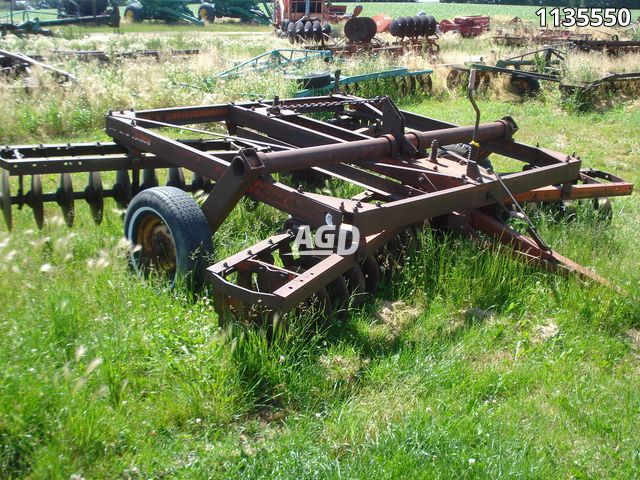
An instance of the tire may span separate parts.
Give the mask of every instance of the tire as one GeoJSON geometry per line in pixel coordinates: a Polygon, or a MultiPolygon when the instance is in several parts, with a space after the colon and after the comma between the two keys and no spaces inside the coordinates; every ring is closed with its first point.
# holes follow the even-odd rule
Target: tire
{"type": "Polygon", "coordinates": [[[509,91],[514,94],[520,96],[532,96],[538,94],[540,90],[540,84],[538,80],[534,78],[529,77],[516,74],[513,74],[510,79],[509,86],[509,91]]]}
{"type": "Polygon", "coordinates": [[[207,24],[213,24],[215,19],[216,14],[214,5],[210,3],[204,3],[199,6],[198,11],[198,16],[200,20],[207,24]]]}
{"type": "Polygon", "coordinates": [[[138,275],[147,276],[153,271],[161,274],[174,287],[178,281],[184,280],[188,286],[197,289],[203,284],[207,259],[213,249],[212,236],[205,215],[191,195],[175,187],[162,186],[144,190],[134,197],[127,209],[124,227],[126,237],[135,247],[130,255],[130,263],[138,275]]]}
{"type": "Polygon", "coordinates": [[[138,5],[132,4],[127,7],[124,12],[124,18],[126,22],[133,23],[141,23],[144,19],[144,12],[142,7],[138,5]]]}

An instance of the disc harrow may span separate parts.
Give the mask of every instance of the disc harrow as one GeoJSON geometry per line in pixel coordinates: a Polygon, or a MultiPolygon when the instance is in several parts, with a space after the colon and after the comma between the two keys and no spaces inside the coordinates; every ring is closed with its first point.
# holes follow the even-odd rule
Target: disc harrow
{"type": "Polygon", "coordinates": [[[180,276],[210,287],[220,319],[237,318],[272,321],[282,313],[304,307],[319,310],[326,318],[362,304],[394,270],[400,269],[420,247],[420,231],[429,226],[487,238],[511,246],[516,257],[551,271],[567,271],[597,282],[608,283],[598,275],[558,254],[543,242],[530,221],[527,234],[515,230],[508,217],[528,218],[520,205],[630,195],[633,185],[608,173],[581,169],[580,158],[516,142],[513,137],[519,128],[511,117],[469,126],[459,126],[399,109],[386,97],[365,99],[339,94],[319,97],[108,113],[105,126],[114,143],[20,146],[6,146],[0,150],[0,166],[3,170],[0,202],[7,225],[11,226],[11,205],[32,207],[37,224],[42,227],[44,202],[58,203],[69,226],[73,223],[76,200],[86,200],[97,223],[102,219],[106,198],[113,198],[120,207],[126,207],[125,235],[135,246],[130,257],[133,268],[142,275],[157,270],[174,283],[180,276]],[[262,240],[226,258],[213,260],[212,237],[244,197],[288,214],[288,220],[262,240]],[[313,174],[332,185],[330,191],[350,192],[339,195],[295,184],[293,173],[313,174]],[[524,169],[496,174],[487,161],[492,153],[520,161],[524,169]],[[59,175],[57,190],[43,194],[42,176],[59,175]],[[192,138],[176,140],[163,134],[168,128],[190,133],[192,138]],[[74,190],[73,184],[79,174],[89,175],[85,190],[74,190]],[[100,174],[115,171],[115,184],[106,188],[100,174]],[[166,186],[159,186],[158,169],[168,169],[166,186]],[[190,193],[200,190],[206,193],[199,204],[190,193]],[[193,174],[192,182],[185,181],[185,171],[193,174]],[[301,241],[310,233],[316,241],[301,241]]]}
{"type": "Polygon", "coordinates": [[[331,25],[326,22],[321,25],[319,21],[301,20],[295,23],[291,22],[287,23],[287,30],[278,30],[279,36],[288,36],[290,43],[305,43],[307,49],[319,49],[330,51],[334,57],[346,57],[356,55],[382,54],[394,56],[400,56],[408,52],[436,56],[439,51],[436,33],[437,23],[434,17],[422,15],[413,17],[401,17],[380,23],[379,18],[361,17],[352,17],[344,25],[344,38],[335,38],[331,34],[331,25]],[[387,31],[394,37],[395,41],[387,42],[376,35],[387,31]]]}

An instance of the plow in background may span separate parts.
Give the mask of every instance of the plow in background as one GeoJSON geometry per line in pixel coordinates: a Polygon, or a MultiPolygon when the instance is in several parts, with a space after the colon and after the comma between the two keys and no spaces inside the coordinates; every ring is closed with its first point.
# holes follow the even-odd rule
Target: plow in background
{"type": "Polygon", "coordinates": [[[578,100],[587,104],[599,98],[614,94],[621,94],[635,98],[640,90],[640,72],[612,73],[590,82],[566,83],[563,77],[563,73],[567,53],[551,46],[525,53],[510,58],[498,60],[495,65],[479,62],[471,62],[465,65],[452,65],[447,77],[447,87],[451,90],[459,90],[465,87],[469,79],[470,71],[474,69],[478,71],[475,88],[487,88],[493,78],[504,77],[508,79],[508,90],[512,93],[519,96],[528,96],[537,94],[540,89],[540,82],[548,82],[557,83],[562,93],[566,95],[575,95],[578,100]]]}
{"type": "MultiPolygon", "coordinates": [[[[138,273],[158,272],[171,283],[182,277],[210,286],[220,318],[274,319],[284,312],[306,305],[318,307],[328,315],[363,303],[392,268],[400,267],[407,252],[418,248],[417,232],[428,225],[472,236],[479,235],[510,246],[517,257],[551,271],[571,272],[590,280],[607,284],[603,278],[557,253],[542,240],[521,205],[591,199],[595,207],[609,213],[609,197],[631,194],[633,186],[612,174],[584,169],[578,157],[515,142],[513,136],[519,128],[510,116],[483,124],[472,93],[468,94],[478,117],[474,126],[459,126],[398,109],[387,97],[364,99],[340,94],[320,97],[135,111],[109,112],[105,129],[115,142],[91,144],[4,146],[0,151],[1,176],[0,203],[7,226],[12,227],[12,205],[32,208],[37,225],[43,226],[45,201],[59,204],[68,225],[73,224],[77,200],[86,200],[97,223],[101,221],[105,198],[113,198],[121,208],[126,208],[125,235],[137,247],[131,251],[131,264],[138,273]],[[262,241],[217,262],[212,262],[212,237],[244,196],[289,215],[281,228],[262,241]],[[294,242],[301,229],[316,232],[321,229],[342,232],[348,252],[337,250],[307,252],[294,242]],[[491,168],[491,153],[521,162],[523,169],[498,174],[491,168]],[[43,192],[42,175],[59,175],[59,187],[52,193],[43,192]],[[336,197],[314,187],[328,183],[354,193],[336,197]],[[89,175],[84,190],[74,190],[72,174],[89,175]],[[115,172],[116,182],[108,188],[102,183],[101,172],[115,172]],[[517,231],[507,220],[513,216],[525,221],[525,232],[517,231]],[[169,131],[191,132],[192,138],[177,140],[165,135],[169,131]],[[158,186],[158,169],[168,169],[166,186],[158,186]],[[200,205],[189,192],[205,192],[206,196],[200,205]]],[[[475,71],[471,73],[470,86],[475,84],[475,71]]]]}

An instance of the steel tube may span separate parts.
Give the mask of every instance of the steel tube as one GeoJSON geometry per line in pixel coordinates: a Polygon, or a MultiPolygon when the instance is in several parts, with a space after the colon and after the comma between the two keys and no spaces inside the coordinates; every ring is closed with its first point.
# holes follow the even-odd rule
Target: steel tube
{"type": "MultiPolygon", "coordinates": [[[[352,163],[362,160],[378,159],[393,155],[399,148],[396,139],[388,135],[382,137],[345,143],[311,147],[301,149],[268,153],[257,153],[267,173],[285,172],[329,165],[342,162],[352,163]]],[[[429,147],[434,139],[441,145],[469,142],[472,138],[474,131],[473,125],[463,127],[455,127],[423,132],[409,132],[404,138],[420,150],[429,147]]],[[[509,137],[517,128],[510,118],[479,125],[477,140],[482,141],[509,137]]]]}

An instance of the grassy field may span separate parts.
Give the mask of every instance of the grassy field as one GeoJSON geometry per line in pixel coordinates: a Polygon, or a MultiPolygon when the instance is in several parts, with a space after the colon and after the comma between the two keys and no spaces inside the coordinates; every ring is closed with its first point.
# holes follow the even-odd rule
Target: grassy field
{"type": "MultiPolygon", "coordinates": [[[[55,205],[48,205],[45,229],[37,232],[29,208],[14,212],[16,229],[0,231],[0,399],[0,478],[123,478],[637,478],[640,474],[640,272],[635,252],[640,250],[640,201],[637,194],[615,200],[612,225],[603,224],[585,204],[574,221],[536,214],[541,233],[554,249],[594,269],[628,291],[627,295],[527,268],[491,245],[424,234],[421,250],[383,288],[379,297],[321,332],[310,329],[308,318],[298,318],[268,346],[265,332],[235,324],[220,330],[210,297],[196,297],[135,278],[127,266],[120,213],[109,200],[103,225],[94,227],[87,207],[78,201],[76,226],[68,231],[55,205]]],[[[45,55],[56,48],[113,50],[201,48],[196,57],[129,60],[110,66],[66,61],[57,64],[80,77],[79,86],[60,85],[45,74],[34,73],[33,87],[26,91],[20,80],[0,80],[0,143],[105,139],[102,117],[108,108],[141,108],[221,102],[258,95],[292,94],[295,84],[278,74],[249,76],[223,85],[211,81],[212,74],[271,47],[289,45],[261,30],[248,41],[230,25],[199,31],[144,24],[121,32],[70,30],[61,39],[3,39],[7,48],[45,55]]],[[[552,86],[545,86],[539,98],[522,102],[493,89],[479,99],[484,121],[512,114],[520,126],[518,140],[580,155],[585,165],[605,169],[640,183],[640,106],[637,99],[610,99],[588,113],[575,113],[552,86]]],[[[265,208],[241,203],[214,238],[217,259],[263,238],[283,223],[265,208]]],[[[446,90],[440,70],[435,70],[435,93],[396,99],[404,109],[462,124],[473,123],[472,109],[465,99],[446,90]]],[[[452,61],[491,51],[488,39],[464,43],[445,37],[442,56],[452,61]]],[[[390,65],[391,60],[359,59],[342,65],[346,72],[390,65]]],[[[431,66],[424,58],[408,56],[400,61],[418,68],[431,66]]],[[[606,69],[602,56],[583,61],[606,69]]],[[[84,178],[76,177],[76,188],[84,187],[84,178]]],[[[407,4],[416,9],[433,5],[407,4]]]]}

